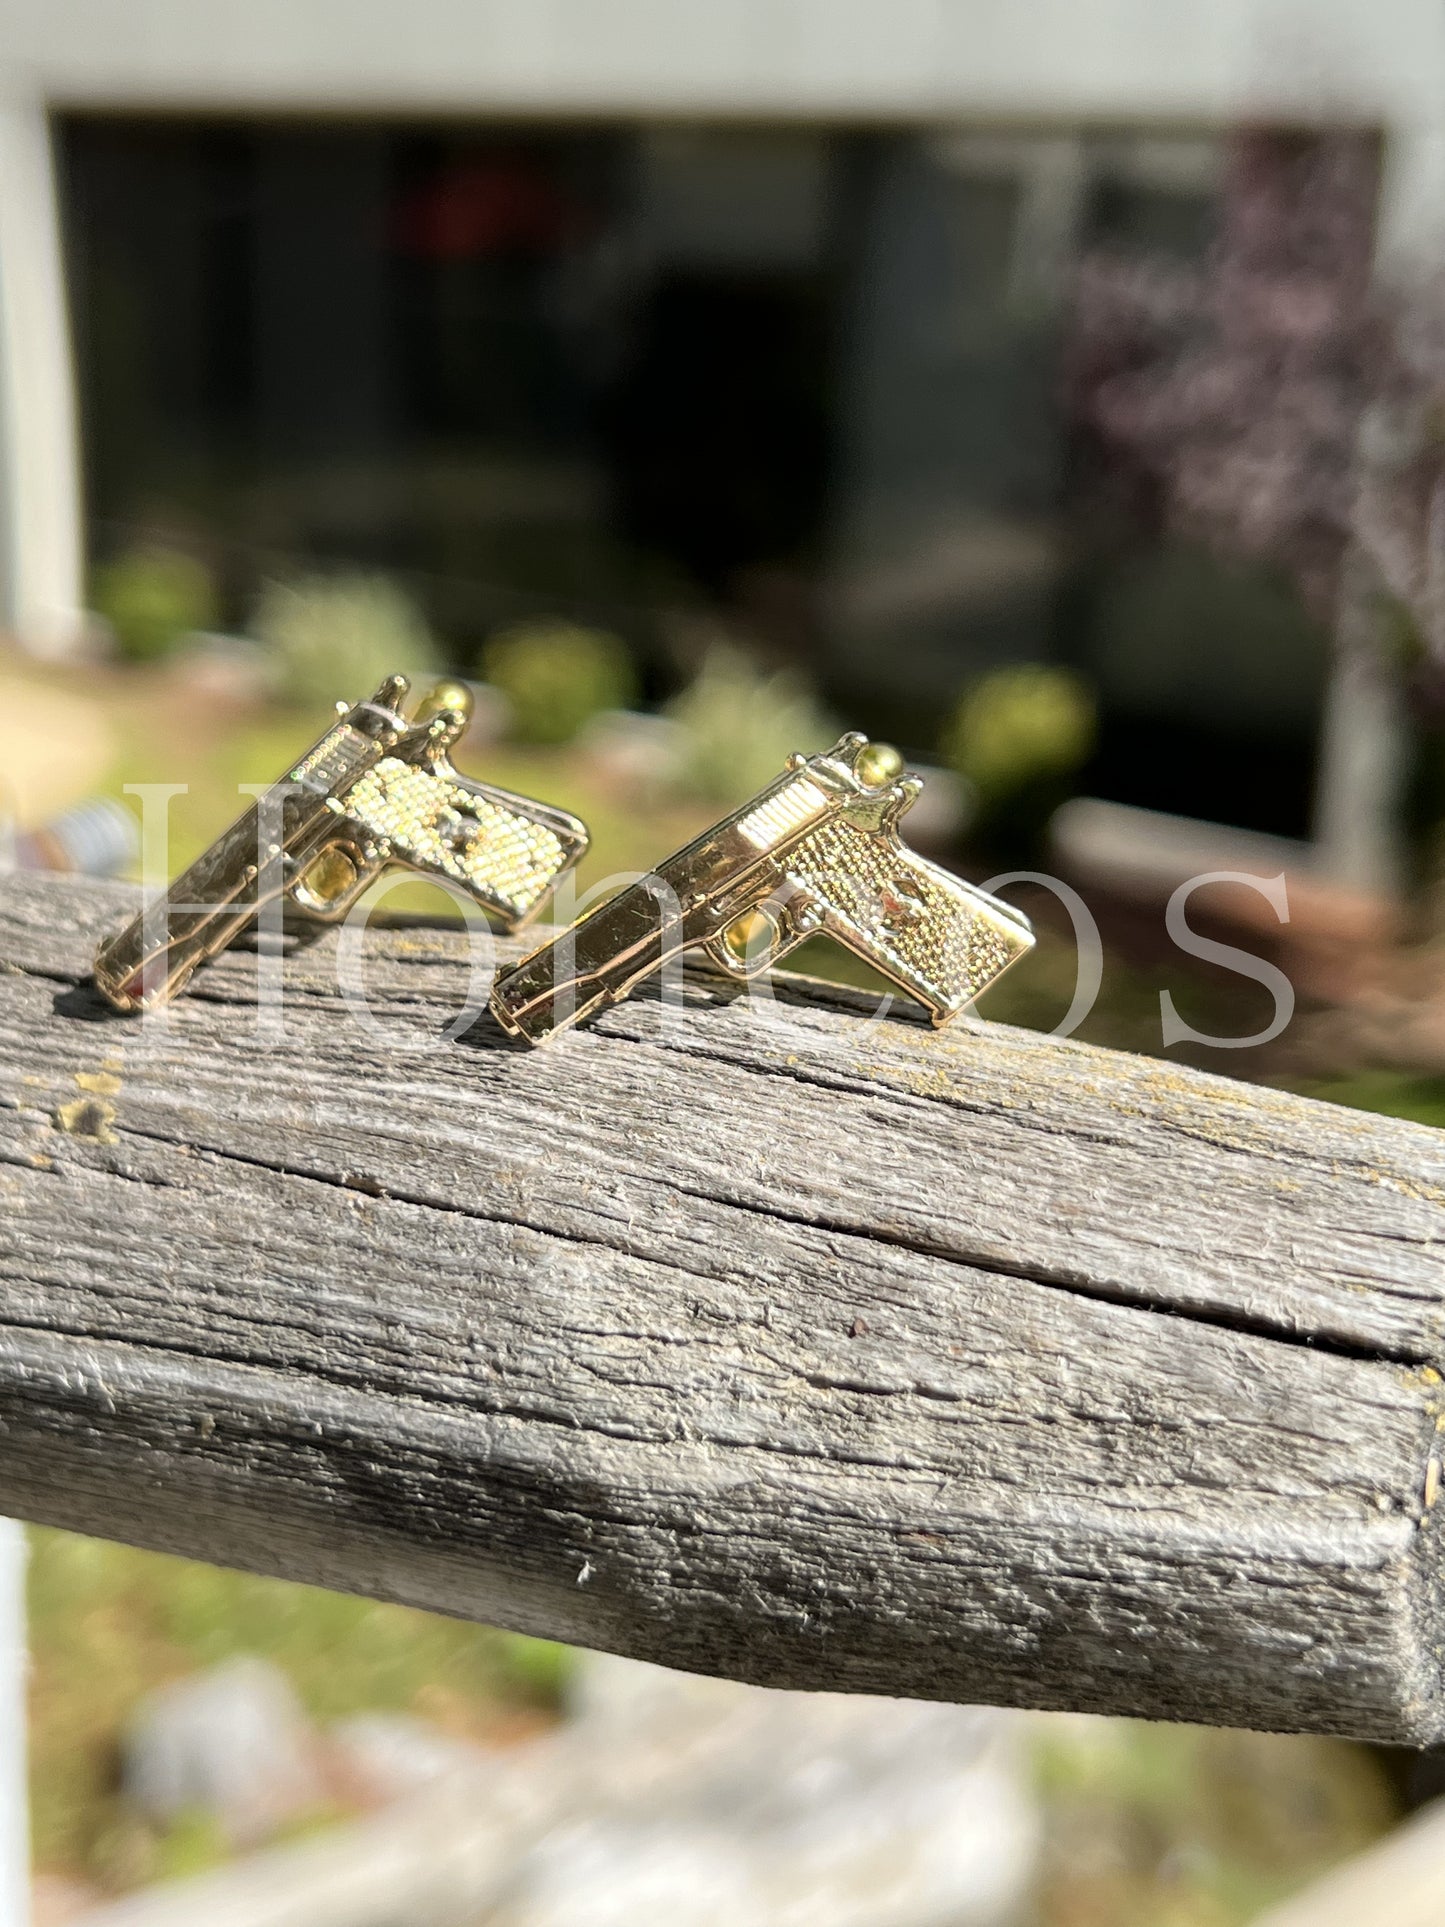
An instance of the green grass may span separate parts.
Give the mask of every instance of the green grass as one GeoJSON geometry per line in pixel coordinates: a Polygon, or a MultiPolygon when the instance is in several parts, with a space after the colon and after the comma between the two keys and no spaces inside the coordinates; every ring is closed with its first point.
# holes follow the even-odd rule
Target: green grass
{"type": "Polygon", "coordinates": [[[1044,1806],[1046,1835],[1039,1927],[1238,1927],[1386,1830],[1395,1818],[1394,1797],[1386,1776],[1368,1750],[1341,1741],[1256,1734],[1130,1721],[1064,1718],[1044,1724],[1036,1752],[1037,1782],[1044,1806]]]}
{"type": "Polygon", "coordinates": [[[1445,1129],[1445,1077],[1416,1075],[1392,1071],[1368,1071],[1346,1078],[1308,1084],[1302,1087],[1305,1094],[1362,1110],[1399,1117],[1445,1129]]]}
{"type": "Polygon", "coordinates": [[[165,1833],[148,1828],[121,1798],[118,1776],[120,1734],[139,1701],[154,1688],[242,1653],[262,1655],[283,1670],[313,1718],[322,1725],[361,1710],[409,1711],[461,1735],[494,1739],[555,1714],[567,1673],[568,1652],[552,1644],[415,1611],[43,1529],[32,1529],[30,1575],[32,1833],[37,1866],[120,1888],[206,1863],[222,1850],[214,1831],[197,1815],[165,1833]]]}

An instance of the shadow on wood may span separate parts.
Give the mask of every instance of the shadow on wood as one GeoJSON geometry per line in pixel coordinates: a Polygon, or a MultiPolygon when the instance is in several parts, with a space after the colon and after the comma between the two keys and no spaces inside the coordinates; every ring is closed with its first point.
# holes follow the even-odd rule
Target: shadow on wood
{"type": "Polygon", "coordinates": [[[544,1053],[510,1047],[486,1018],[448,1040],[470,984],[462,934],[394,927],[366,939],[367,1021],[339,993],[333,937],[287,960],[282,1024],[257,1004],[255,956],[222,958],[161,1023],[109,1018],[84,986],[95,941],[135,905],[126,886],[10,877],[0,894],[0,1508],[41,1521],[750,1681],[1344,1733],[1417,1745],[1445,1735],[1435,1498],[1445,1338],[1445,1134],[980,1022],[936,1033],[827,1002],[733,1003],[697,987],[682,1011],[638,1000],[544,1053]]]}

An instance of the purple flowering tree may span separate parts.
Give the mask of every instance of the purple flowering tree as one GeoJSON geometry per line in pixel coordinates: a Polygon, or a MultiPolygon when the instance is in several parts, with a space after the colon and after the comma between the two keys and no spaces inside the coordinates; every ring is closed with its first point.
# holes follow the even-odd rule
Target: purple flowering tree
{"type": "Polygon", "coordinates": [[[1358,132],[1305,136],[1250,132],[1233,142],[1215,243],[1201,268],[1095,253],[1080,264],[1067,376],[1070,405],[1106,474],[1166,523],[1206,540],[1224,553],[1267,559],[1288,570],[1304,599],[1332,626],[1335,648],[1322,747],[1315,830],[1324,862],[1338,878],[1375,891],[1399,884],[1399,787],[1403,756],[1402,704],[1407,685],[1430,706],[1445,706],[1445,281],[1390,295],[1373,284],[1371,269],[1379,170],[1377,142],[1358,132]]]}

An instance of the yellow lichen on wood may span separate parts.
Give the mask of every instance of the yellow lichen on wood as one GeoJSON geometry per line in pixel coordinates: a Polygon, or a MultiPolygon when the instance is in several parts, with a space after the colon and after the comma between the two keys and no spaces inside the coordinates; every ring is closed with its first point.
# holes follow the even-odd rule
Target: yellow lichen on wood
{"type": "Polygon", "coordinates": [[[104,1070],[94,1073],[77,1073],[74,1081],[81,1090],[97,1096],[109,1098],[118,1095],[122,1087],[120,1078],[109,1071],[104,1070]]]}
{"type": "Polygon", "coordinates": [[[117,1114],[115,1105],[106,1099],[93,1096],[84,1096],[59,1107],[52,1115],[56,1128],[72,1136],[90,1138],[102,1143],[113,1144],[119,1140],[112,1128],[117,1114]]]}

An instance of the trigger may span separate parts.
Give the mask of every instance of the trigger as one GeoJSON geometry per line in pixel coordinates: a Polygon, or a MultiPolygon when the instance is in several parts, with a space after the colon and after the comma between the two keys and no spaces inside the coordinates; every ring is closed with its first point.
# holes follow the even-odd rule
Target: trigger
{"type": "Polygon", "coordinates": [[[317,853],[291,888],[292,898],[302,909],[322,917],[335,912],[361,878],[356,861],[336,844],[317,853]]]}

